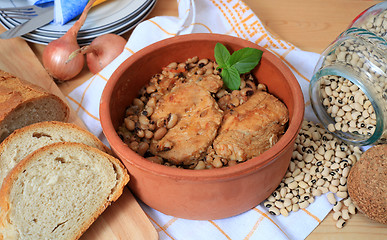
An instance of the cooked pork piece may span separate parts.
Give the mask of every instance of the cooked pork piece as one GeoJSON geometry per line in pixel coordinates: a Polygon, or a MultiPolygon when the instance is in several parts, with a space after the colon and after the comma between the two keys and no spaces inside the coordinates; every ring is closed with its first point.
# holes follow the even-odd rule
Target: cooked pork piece
{"type": "Polygon", "coordinates": [[[150,152],[155,155],[168,159],[170,163],[178,165],[191,165],[206,154],[206,150],[212,143],[215,138],[223,116],[223,111],[220,110],[215,100],[207,89],[201,86],[196,81],[189,81],[186,83],[179,84],[159,100],[153,113],[151,118],[159,127],[163,122],[169,129],[164,137],[159,140],[152,140],[150,147],[150,152]],[[171,116],[177,117],[176,125],[168,123],[173,120],[171,116]]]}
{"type": "Polygon", "coordinates": [[[281,135],[285,130],[285,126],[288,121],[288,111],[286,107],[282,102],[272,95],[263,91],[257,91],[248,101],[232,110],[228,111],[225,115],[218,135],[214,141],[213,147],[217,155],[230,160],[245,161],[264,152],[276,143],[281,135]]]}

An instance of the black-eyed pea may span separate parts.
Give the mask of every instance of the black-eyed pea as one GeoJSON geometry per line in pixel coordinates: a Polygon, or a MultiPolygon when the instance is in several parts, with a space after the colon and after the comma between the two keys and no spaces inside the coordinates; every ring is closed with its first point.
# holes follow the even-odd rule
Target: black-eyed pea
{"type": "Polygon", "coordinates": [[[303,180],[304,178],[304,172],[301,172],[301,173],[294,177],[294,180],[299,182],[303,180]]]}
{"type": "Polygon", "coordinates": [[[306,201],[310,199],[311,197],[309,193],[305,193],[301,195],[300,200],[302,201],[306,201]]]}
{"type": "Polygon", "coordinates": [[[289,184],[292,182],[294,182],[294,178],[290,176],[290,177],[285,178],[284,183],[289,184]]]}
{"type": "Polygon", "coordinates": [[[292,205],[292,210],[293,212],[297,212],[300,208],[298,203],[296,203],[292,205]]]}
{"type": "Polygon", "coordinates": [[[336,227],[341,229],[342,228],[343,228],[346,223],[346,222],[343,218],[339,218],[337,222],[336,223],[336,227]]]}
{"type": "Polygon", "coordinates": [[[306,182],[302,181],[299,181],[298,183],[299,187],[302,187],[300,188],[305,189],[309,187],[309,186],[306,182]]]}
{"type": "Polygon", "coordinates": [[[289,198],[285,198],[283,203],[284,207],[287,207],[292,205],[292,202],[289,198]]]}
{"type": "Polygon", "coordinates": [[[316,157],[312,154],[307,154],[304,159],[305,162],[308,163],[312,162],[312,160],[316,157]]]}
{"type": "Polygon", "coordinates": [[[333,215],[333,219],[336,221],[338,221],[341,216],[341,211],[336,211],[338,212],[334,212],[333,215]]]}
{"type": "Polygon", "coordinates": [[[284,208],[284,204],[280,201],[277,201],[274,203],[277,208],[279,209],[284,208]]]}
{"type": "Polygon", "coordinates": [[[153,131],[156,129],[156,125],[154,121],[152,120],[150,120],[148,125],[147,128],[148,130],[153,131]]]}
{"type": "Polygon", "coordinates": [[[299,195],[303,195],[305,192],[306,191],[302,188],[299,188],[298,191],[299,195]]]}
{"type": "Polygon", "coordinates": [[[330,170],[328,167],[324,167],[321,173],[322,175],[322,176],[326,177],[329,176],[330,170]]]}
{"type": "Polygon", "coordinates": [[[307,201],[310,203],[308,204],[312,204],[315,200],[315,198],[314,197],[310,197],[307,201]]]}
{"type": "Polygon", "coordinates": [[[267,202],[264,202],[264,206],[267,208],[269,208],[273,206],[274,206],[273,202],[269,201],[265,201],[267,202]]]}
{"type": "Polygon", "coordinates": [[[215,168],[219,168],[223,166],[223,164],[220,157],[215,157],[212,163],[211,163],[215,168]]]}
{"type": "Polygon", "coordinates": [[[155,140],[159,140],[163,138],[167,132],[167,128],[163,127],[162,127],[158,129],[157,129],[154,134],[153,139],[155,140]]]}
{"type": "Polygon", "coordinates": [[[149,124],[149,119],[144,115],[140,115],[139,118],[139,123],[146,126],[147,125],[149,124]]]}
{"type": "Polygon", "coordinates": [[[281,208],[280,210],[280,214],[284,216],[285,217],[287,217],[289,214],[287,209],[285,208],[281,208]]]}
{"type": "Polygon", "coordinates": [[[336,186],[330,185],[328,188],[330,192],[335,193],[339,192],[338,191],[338,188],[336,186]]]}
{"type": "Polygon", "coordinates": [[[246,87],[250,88],[254,91],[255,91],[257,86],[253,83],[255,82],[250,81],[246,81],[246,87]]]}
{"type": "Polygon", "coordinates": [[[241,88],[240,94],[242,95],[240,96],[247,97],[251,96],[255,93],[254,92],[251,88],[243,88],[243,89],[241,88]]]}
{"type": "MultiPolygon", "coordinates": [[[[290,192],[285,195],[285,201],[287,199],[291,200],[294,196],[293,193],[290,192]]],[[[290,189],[289,188],[289,190],[290,190],[290,189]]]]}
{"type": "Polygon", "coordinates": [[[325,183],[325,181],[324,180],[320,178],[320,179],[317,180],[316,185],[317,186],[319,187],[324,185],[325,183]]]}
{"type": "Polygon", "coordinates": [[[129,118],[125,118],[124,121],[125,126],[129,131],[133,131],[135,128],[135,122],[129,118]]]}
{"type": "Polygon", "coordinates": [[[161,157],[155,156],[150,157],[146,158],[147,160],[152,162],[155,163],[159,164],[163,164],[163,159],[161,157]]]}
{"type": "Polygon", "coordinates": [[[271,195],[266,199],[269,201],[273,203],[277,200],[276,199],[273,195],[271,195]]]}
{"type": "Polygon", "coordinates": [[[345,185],[347,182],[347,178],[345,177],[341,177],[339,181],[340,181],[340,185],[345,185]]]}
{"type": "Polygon", "coordinates": [[[296,189],[298,187],[298,183],[295,181],[294,181],[290,183],[289,182],[288,187],[291,189],[296,189]]]}
{"type": "Polygon", "coordinates": [[[157,105],[156,104],[157,101],[155,97],[151,97],[151,99],[150,97],[147,103],[147,107],[153,108],[157,105]]]}
{"type": "Polygon", "coordinates": [[[349,220],[350,218],[350,217],[348,209],[343,209],[341,212],[341,217],[345,220],[349,220]]]}
{"type": "Polygon", "coordinates": [[[292,205],[289,206],[284,208],[289,212],[293,211],[292,210],[292,205]]]}
{"type": "Polygon", "coordinates": [[[268,211],[269,211],[270,214],[275,215],[279,215],[280,213],[280,211],[277,207],[273,206],[271,207],[270,207],[268,211]]]}
{"type": "Polygon", "coordinates": [[[132,141],[129,145],[129,148],[134,151],[137,152],[139,145],[140,144],[136,141],[132,141]]]}
{"type": "Polygon", "coordinates": [[[277,190],[273,192],[272,195],[273,196],[275,197],[276,201],[280,199],[281,197],[278,190],[277,190]]]}
{"type": "Polygon", "coordinates": [[[167,129],[169,129],[173,127],[177,124],[178,120],[178,116],[176,114],[172,113],[171,113],[169,114],[168,115],[166,125],[167,129]]]}
{"type": "Polygon", "coordinates": [[[315,189],[315,187],[312,191],[312,195],[315,196],[321,196],[322,194],[321,190],[319,189],[315,189]]]}
{"type": "Polygon", "coordinates": [[[139,128],[140,129],[136,129],[136,134],[139,138],[143,138],[145,135],[145,134],[144,130],[139,128]]]}
{"type": "Polygon", "coordinates": [[[150,105],[146,105],[143,112],[141,113],[144,115],[148,117],[150,117],[153,113],[154,112],[154,108],[149,106],[150,105]]]}
{"type": "Polygon", "coordinates": [[[340,185],[340,180],[338,179],[333,179],[330,184],[337,187],[338,186],[340,185]]]}
{"type": "Polygon", "coordinates": [[[148,130],[145,130],[144,133],[144,137],[147,139],[151,139],[153,136],[154,135],[152,131],[148,130]]]}
{"type": "Polygon", "coordinates": [[[353,215],[354,214],[356,214],[356,208],[354,204],[350,204],[348,207],[348,212],[353,215]]]}
{"type": "Polygon", "coordinates": [[[287,189],[285,188],[281,188],[280,190],[280,194],[283,199],[287,193],[287,189]]]}
{"type": "Polygon", "coordinates": [[[348,193],[345,191],[340,191],[336,193],[337,197],[344,198],[348,197],[348,193]]]}
{"type": "Polygon", "coordinates": [[[198,161],[198,162],[194,169],[197,170],[201,170],[206,168],[206,163],[205,165],[204,161],[198,161]]]}
{"type": "Polygon", "coordinates": [[[146,142],[140,142],[138,147],[137,152],[139,155],[144,156],[144,155],[149,148],[149,144],[146,142]]]}
{"type": "Polygon", "coordinates": [[[333,205],[335,205],[337,202],[335,197],[333,193],[329,193],[328,192],[327,197],[328,202],[332,204],[333,205]]]}
{"type": "Polygon", "coordinates": [[[339,201],[334,205],[333,210],[333,211],[337,212],[341,210],[343,205],[344,204],[340,201],[339,201]]]}
{"type": "Polygon", "coordinates": [[[263,84],[259,83],[257,87],[257,90],[260,91],[265,91],[266,93],[267,89],[267,88],[265,84],[263,84]]]}
{"type": "Polygon", "coordinates": [[[143,109],[144,105],[144,102],[138,98],[135,98],[133,101],[133,105],[137,107],[139,108],[137,109],[143,109]]]}
{"type": "Polygon", "coordinates": [[[338,191],[341,192],[346,192],[348,189],[347,185],[339,185],[338,187],[338,191]]]}
{"type": "Polygon", "coordinates": [[[307,201],[302,201],[299,203],[299,207],[302,209],[308,208],[307,207],[311,204],[307,201]]]}

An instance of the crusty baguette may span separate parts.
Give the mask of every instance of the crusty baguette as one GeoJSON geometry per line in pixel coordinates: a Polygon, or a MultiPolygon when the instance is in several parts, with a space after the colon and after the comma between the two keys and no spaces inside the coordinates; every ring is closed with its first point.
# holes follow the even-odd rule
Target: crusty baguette
{"type": "Polygon", "coordinates": [[[26,81],[24,81],[6,72],[0,70],[0,142],[2,141],[15,130],[34,123],[44,121],[49,121],[53,120],[67,122],[69,117],[69,108],[65,102],[62,99],[55,95],[50,93],[39,87],[26,81]]]}
{"type": "Polygon", "coordinates": [[[79,143],[62,142],[49,145],[39,149],[31,154],[16,165],[7,176],[0,191],[0,238],[9,239],[46,239],[67,240],[78,239],[107,207],[121,195],[125,186],[129,180],[129,175],[119,160],[95,148],[79,143]]]}
{"type": "Polygon", "coordinates": [[[19,162],[29,154],[41,147],[58,142],[76,142],[83,143],[90,146],[98,148],[100,150],[110,153],[110,151],[96,136],[72,123],[66,123],[55,121],[49,121],[45,122],[41,122],[29,125],[20,129],[16,130],[3,141],[0,145],[0,187],[1,187],[3,180],[9,171],[19,162]]]}

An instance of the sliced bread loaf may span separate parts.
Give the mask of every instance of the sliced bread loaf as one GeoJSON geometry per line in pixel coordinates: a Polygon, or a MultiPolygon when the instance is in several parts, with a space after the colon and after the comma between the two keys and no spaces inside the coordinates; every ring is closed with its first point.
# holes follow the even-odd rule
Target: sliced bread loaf
{"type": "Polygon", "coordinates": [[[110,153],[110,151],[96,136],[72,123],[66,123],[54,121],[49,121],[47,122],[39,122],[16,130],[3,141],[0,145],[0,188],[4,178],[11,169],[19,162],[28,155],[39,148],[57,142],[79,142],[97,148],[102,151],[110,153]]]}
{"type": "Polygon", "coordinates": [[[69,108],[65,102],[62,99],[55,95],[47,92],[43,89],[26,81],[24,81],[6,72],[0,70],[0,142],[2,141],[15,130],[34,123],[44,121],[49,121],[53,120],[67,122],[69,117],[69,108]]]}
{"type": "Polygon", "coordinates": [[[52,144],[39,149],[31,154],[14,167],[7,176],[0,191],[0,238],[7,239],[46,239],[67,240],[78,239],[103,211],[122,194],[123,189],[129,180],[129,175],[119,160],[99,150],[80,143],[71,143],[66,142],[52,144]]]}

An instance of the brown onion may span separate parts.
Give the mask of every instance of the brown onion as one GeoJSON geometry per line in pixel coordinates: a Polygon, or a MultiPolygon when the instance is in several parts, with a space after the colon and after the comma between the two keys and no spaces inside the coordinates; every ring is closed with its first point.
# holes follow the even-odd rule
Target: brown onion
{"type": "Polygon", "coordinates": [[[60,81],[65,81],[71,79],[80,73],[84,66],[84,58],[82,55],[76,56],[70,61],[68,61],[70,54],[79,48],[77,41],[77,35],[80,29],[86,20],[87,14],[93,4],[97,0],[91,0],[87,4],[80,17],[68,31],[60,38],[50,42],[44,50],[42,58],[44,67],[53,78],[60,81]]]}
{"type": "Polygon", "coordinates": [[[89,46],[89,49],[86,54],[86,58],[88,67],[90,71],[94,74],[100,71],[106,66],[113,61],[116,57],[122,53],[126,44],[126,40],[122,37],[118,35],[114,34],[106,34],[99,36],[95,39],[92,42],[89,46]]]}

